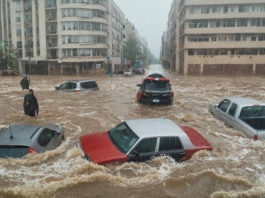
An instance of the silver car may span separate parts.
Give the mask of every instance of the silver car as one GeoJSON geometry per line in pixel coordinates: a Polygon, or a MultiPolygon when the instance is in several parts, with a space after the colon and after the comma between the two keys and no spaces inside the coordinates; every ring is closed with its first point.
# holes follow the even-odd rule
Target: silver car
{"type": "Polygon", "coordinates": [[[67,92],[77,92],[89,90],[99,90],[99,88],[97,84],[94,80],[70,80],[72,81],[68,81],[60,85],[55,87],[56,90],[61,90],[67,92]]]}
{"type": "Polygon", "coordinates": [[[54,149],[59,146],[64,138],[63,128],[61,126],[53,124],[46,125],[39,126],[29,125],[8,125],[1,129],[0,130],[0,158],[19,158],[24,156],[30,153],[35,152],[39,153],[54,149]]]}
{"type": "Polygon", "coordinates": [[[261,139],[265,139],[265,103],[250,98],[236,97],[230,97],[225,99],[218,104],[211,104],[209,107],[209,111],[218,119],[222,121],[227,125],[233,128],[237,129],[241,131],[249,138],[256,140],[261,139]]]}

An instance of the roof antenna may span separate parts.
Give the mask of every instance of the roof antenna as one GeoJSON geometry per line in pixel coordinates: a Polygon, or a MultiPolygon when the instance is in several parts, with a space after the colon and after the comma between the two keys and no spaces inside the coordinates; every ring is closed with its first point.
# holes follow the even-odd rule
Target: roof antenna
{"type": "Polygon", "coordinates": [[[9,129],[10,139],[13,139],[13,137],[11,129],[11,124],[9,124],[9,129]]]}

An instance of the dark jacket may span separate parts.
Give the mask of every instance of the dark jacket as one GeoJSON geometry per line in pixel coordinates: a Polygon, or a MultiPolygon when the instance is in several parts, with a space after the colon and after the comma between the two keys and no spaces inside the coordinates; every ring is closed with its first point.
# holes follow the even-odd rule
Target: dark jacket
{"type": "Polygon", "coordinates": [[[27,89],[29,89],[29,81],[27,77],[24,77],[20,82],[20,84],[22,88],[22,90],[27,89]]]}
{"type": "Polygon", "coordinates": [[[34,95],[28,94],[26,94],[24,98],[24,102],[23,107],[24,105],[24,111],[25,115],[28,115],[33,117],[35,116],[35,112],[38,116],[39,108],[39,107],[37,99],[34,95]]]}

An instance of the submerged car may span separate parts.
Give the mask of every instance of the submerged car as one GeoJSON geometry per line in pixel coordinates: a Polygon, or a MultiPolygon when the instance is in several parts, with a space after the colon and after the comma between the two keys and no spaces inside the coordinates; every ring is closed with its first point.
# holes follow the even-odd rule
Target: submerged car
{"type": "Polygon", "coordinates": [[[61,90],[67,92],[77,92],[91,90],[99,90],[99,88],[96,82],[97,81],[91,80],[70,80],[72,81],[68,81],[60,85],[55,87],[56,90],[61,90]]]}
{"type": "Polygon", "coordinates": [[[90,161],[100,164],[105,164],[113,162],[128,162],[133,161],[138,162],[150,160],[151,158],[166,155],[170,156],[179,162],[187,160],[196,152],[200,150],[212,150],[211,146],[205,138],[192,128],[184,126],[178,127],[173,121],[166,119],[141,119],[139,120],[132,120],[123,122],[109,131],[106,132],[94,133],[82,136],[80,138],[78,145],[81,149],[85,158],[90,161]]]}
{"type": "Polygon", "coordinates": [[[171,87],[170,80],[160,74],[156,73],[150,75],[143,80],[142,84],[138,84],[137,86],[140,87],[138,92],[137,95],[137,100],[139,103],[148,104],[168,104],[168,105],[172,104],[174,93],[171,87]]]}
{"type": "Polygon", "coordinates": [[[265,139],[265,103],[250,98],[236,97],[232,97],[225,99],[218,104],[210,104],[209,108],[209,112],[210,112],[218,119],[222,121],[227,125],[233,128],[237,129],[241,131],[249,138],[256,140],[261,139],[265,139]]]}
{"type": "Polygon", "coordinates": [[[123,74],[125,75],[123,76],[132,76],[132,69],[128,69],[126,70],[125,70],[123,74]]]}
{"type": "Polygon", "coordinates": [[[134,74],[138,74],[142,75],[145,74],[145,69],[142,67],[133,67],[132,71],[134,74]]]}
{"type": "Polygon", "coordinates": [[[27,125],[8,125],[0,130],[0,158],[20,158],[30,153],[36,152],[39,153],[45,152],[45,151],[54,149],[59,146],[64,138],[63,128],[61,126],[53,124],[50,124],[41,126],[27,125]]]}

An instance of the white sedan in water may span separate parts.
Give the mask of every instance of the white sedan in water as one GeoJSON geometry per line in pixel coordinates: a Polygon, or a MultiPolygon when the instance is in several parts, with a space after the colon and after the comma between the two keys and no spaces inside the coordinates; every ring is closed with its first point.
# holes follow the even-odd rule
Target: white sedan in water
{"type": "Polygon", "coordinates": [[[227,125],[231,127],[235,128],[241,131],[249,138],[256,140],[261,139],[265,139],[265,103],[250,98],[234,97],[230,97],[225,99],[218,104],[210,104],[209,108],[209,112],[210,112],[218,119],[222,121],[227,125]]]}

